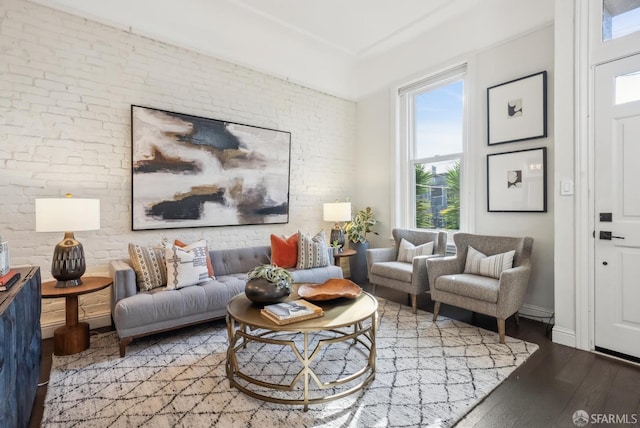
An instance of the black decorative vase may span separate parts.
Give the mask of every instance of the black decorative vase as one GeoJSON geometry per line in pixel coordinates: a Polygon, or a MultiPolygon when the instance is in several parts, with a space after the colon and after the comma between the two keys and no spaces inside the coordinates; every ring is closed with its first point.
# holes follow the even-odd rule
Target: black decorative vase
{"type": "Polygon", "coordinates": [[[355,243],[350,241],[349,244],[350,248],[356,251],[356,254],[350,257],[349,258],[351,281],[361,285],[366,283],[368,278],[368,272],[366,256],[366,251],[370,246],[369,241],[355,243]]]}
{"type": "Polygon", "coordinates": [[[245,294],[249,300],[257,304],[262,305],[277,303],[284,301],[290,294],[289,288],[269,281],[263,278],[258,278],[247,281],[245,288],[245,294]]]}

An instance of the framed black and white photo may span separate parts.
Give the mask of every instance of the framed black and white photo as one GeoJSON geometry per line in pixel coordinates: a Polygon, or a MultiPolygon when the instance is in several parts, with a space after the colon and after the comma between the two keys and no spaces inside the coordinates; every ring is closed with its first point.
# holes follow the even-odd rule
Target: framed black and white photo
{"type": "Polygon", "coordinates": [[[281,131],[138,106],[131,106],[132,144],[132,230],[220,226],[287,223],[289,210],[290,132],[281,131]]]}
{"type": "Polygon", "coordinates": [[[547,137],[547,71],[538,73],[487,88],[488,128],[488,145],[493,145],[547,137]]]}
{"type": "Polygon", "coordinates": [[[547,212],[546,175],[546,147],[533,149],[493,154],[487,155],[487,180],[488,212],[547,212]]]}

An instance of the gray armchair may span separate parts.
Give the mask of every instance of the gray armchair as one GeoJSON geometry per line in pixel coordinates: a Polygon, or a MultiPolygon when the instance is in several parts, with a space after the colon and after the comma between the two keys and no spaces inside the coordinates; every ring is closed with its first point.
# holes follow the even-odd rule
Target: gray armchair
{"type": "Polygon", "coordinates": [[[497,319],[500,343],[504,343],[506,318],[518,312],[523,302],[530,274],[530,261],[533,239],[529,237],[520,238],[510,237],[476,235],[464,233],[456,233],[454,239],[457,251],[456,256],[426,260],[427,268],[431,289],[431,297],[435,304],[433,320],[436,322],[441,302],[498,318],[497,319]],[[515,250],[512,268],[501,272],[498,279],[476,274],[464,273],[469,245],[488,256],[515,250]]]}
{"type": "Polygon", "coordinates": [[[396,228],[391,231],[395,242],[395,247],[370,249],[366,251],[367,263],[370,284],[372,284],[374,293],[377,285],[387,287],[408,293],[411,298],[411,304],[414,314],[417,309],[417,295],[424,293],[429,289],[427,272],[426,259],[444,256],[446,247],[447,236],[445,232],[432,232],[417,230],[396,228]],[[432,255],[418,256],[414,257],[411,263],[398,260],[399,249],[402,238],[417,246],[430,242],[434,242],[432,255]]]}

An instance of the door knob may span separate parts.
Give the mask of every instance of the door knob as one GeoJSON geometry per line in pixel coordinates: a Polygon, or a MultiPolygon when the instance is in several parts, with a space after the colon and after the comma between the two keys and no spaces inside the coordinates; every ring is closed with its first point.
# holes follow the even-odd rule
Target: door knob
{"type": "Polygon", "coordinates": [[[606,265],[607,267],[608,263],[607,261],[603,261],[602,263],[605,267],[606,265]]]}
{"type": "Polygon", "coordinates": [[[599,239],[604,240],[611,240],[612,238],[619,239],[625,239],[625,237],[613,235],[611,231],[600,231],[599,235],[599,239]]]}

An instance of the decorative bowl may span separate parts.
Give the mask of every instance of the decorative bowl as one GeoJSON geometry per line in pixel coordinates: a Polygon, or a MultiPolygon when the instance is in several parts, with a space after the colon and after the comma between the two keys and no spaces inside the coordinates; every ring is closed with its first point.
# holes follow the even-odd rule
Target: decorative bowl
{"type": "Polygon", "coordinates": [[[247,281],[245,288],[245,294],[248,299],[258,305],[262,305],[278,303],[284,301],[289,296],[290,292],[289,288],[270,282],[263,278],[256,278],[247,281]]]}
{"type": "Polygon", "coordinates": [[[362,293],[362,289],[355,283],[347,279],[330,279],[322,284],[303,284],[298,287],[298,295],[306,300],[319,301],[331,300],[344,297],[350,299],[355,299],[362,293]]]}

